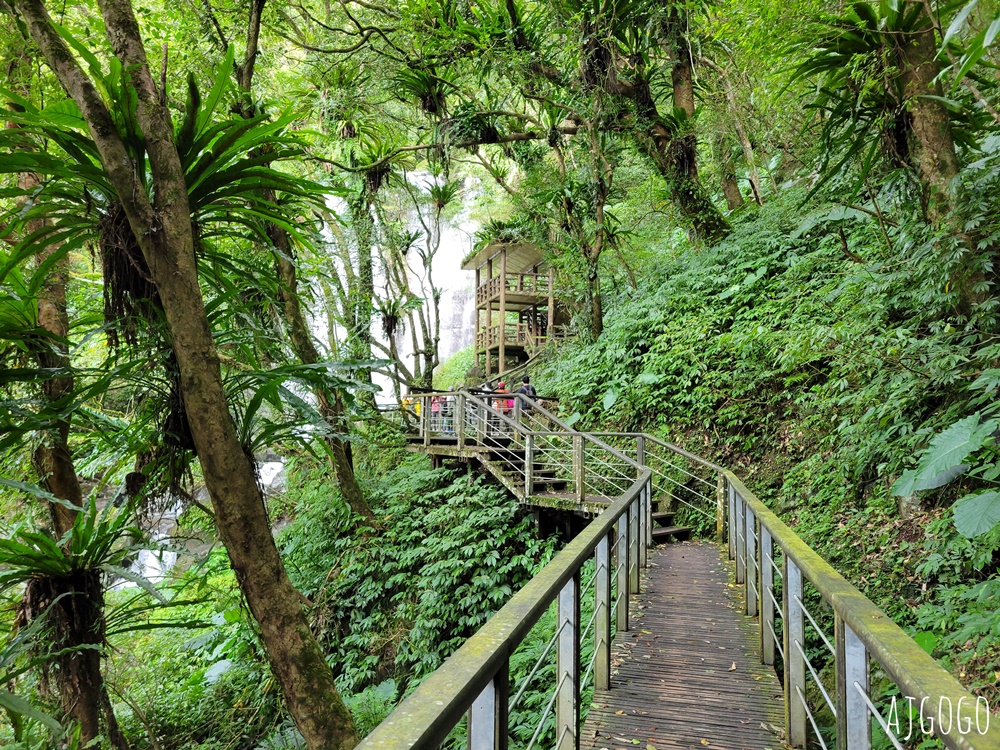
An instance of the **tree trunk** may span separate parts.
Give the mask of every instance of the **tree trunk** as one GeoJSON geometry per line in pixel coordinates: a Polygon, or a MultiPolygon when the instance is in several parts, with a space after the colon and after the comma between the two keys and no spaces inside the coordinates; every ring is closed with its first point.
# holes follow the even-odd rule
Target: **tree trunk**
{"type": "Polygon", "coordinates": [[[277,550],[252,462],[238,441],[223,388],[220,365],[199,284],[186,182],[173,138],[173,124],[151,77],[138,26],[128,0],[101,0],[99,4],[113,52],[129,73],[137,98],[136,116],[147,141],[155,204],[149,202],[101,96],[58,34],[40,0],[16,0],[16,9],[65,89],[75,100],[89,126],[108,176],[125,208],[133,232],[140,245],[160,295],[180,373],[180,384],[204,478],[214,506],[216,521],[238,581],[259,628],[274,675],[283,692],[287,706],[309,748],[352,748],[358,740],[351,716],[340,697],[323,654],[309,628],[299,594],[290,583],[277,550]]]}
{"type": "Polygon", "coordinates": [[[735,175],[731,169],[727,170],[724,169],[721,180],[722,189],[729,209],[734,210],[743,206],[745,202],[741,192],[735,175]]]}
{"type": "MultiPolygon", "coordinates": [[[[291,258],[291,249],[287,234],[279,227],[271,224],[269,234],[278,251],[275,255],[283,315],[288,326],[291,344],[301,362],[314,365],[322,360],[312,340],[300,303],[295,265],[291,258]]],[[[335,434],[325,439],[333,455],[334,468],[343,497],[354,512],[370,520],[374,520],[374,515],[366,501],[356,477],[348,445],[339,435],[345,434],[348,429],[344,406],[340,394],[334,393],[331,399],[325,388],[317,387],[314,391],[320,412],[335,434]]]]}
{"type": "MultiPolygon", "coordinates": [[[[283,315],[289,330],[290,343],[300,361],[305,364],[316,364],[322,360],[314,344],[300,303],[296,270],[292,256],[292,246],[287,231],[279,225],[268,222],[267,233],[276,250],[275,259],[283,315]]],[[[332,400],[324,388],[316,387],[314,391],[320,413],[335,434],[325,439],[332,453],[334,468],[343,497],[354,512],[372,520],[374,515],[365,500],[356,478],[349,446],[340,436],[347,433],[349,426],[345,418],[343,401],[339,393],[335,393],[332,400]]],[[[252,117],[254,113],[252,94],[253,73],[257,55],[261,20],[266,0],[252,0],[248,19],[246,59],[237,69],[237,83],[247,96],[244,106],[244,117],[252,117]]],[[[264,191],[265,199],[276,203],[275,191],[268,189],[264,191]]]]}
{"type": "MultiPolygon", "coordinates": [[[[934,80],[940,71],[936,58],[937,52],[933,26],[927,18],[925,28],[904,38],[904,42],[900,47],[900,78],[911,119],[911,138],[910,157],[923,187],[925,213],[932,222],[940,223],[952,208],[951,180],[958,174],[959,168],[947,110],[939,100],[928,97],[943,97],[942,86],[934,80]]],[[[919,0],[909,0],[908,5],[919,4],[919,0]]]]}
{"type": "Polygon", "coordinates": [[[637,146],[652,162],[671,190],[675,205],[688,220],[697,236],[707,242],[718,242],[730,232],[729,224],[706,193],[698,177],[697,164],[697,140],[693,130],[693,119],[695,112],[690,50],[686,37],[678,27],[679,22],[675,13],[671,36],[675,39],[673,52],[675,63],[671,73],[674,106],[685,113],[687,120],[679,125],[679,132],[672,132],[663,125],[647,81],[640,78],[631,86],[631,94],[639,120],[648,123],[647,127],[638,127],[634,134],[637,146]]]}
{"type": "Polygon", "coordinates": [[[593,258],[588,255],[587,262],[587,293],[589,300],[590,334],[595,342],[603,332],[603,303],[599,279],[599,258],[593,258]]]}
{"type": "MultiPolygon", "coordinates": [[[[24,597],[29,618],[40,616],[50,604],[55,603],[48,612],[48,623],[57,650],[65,653],[56,658],[59,666],[57,681],[62,712],[79,725],[83,745],[100,736],[101,705],[98,699],[103,690],[101,659],[104,637],[103,589],[99,574],[86,570],[79,575],[57,579],[36,579],[29,584],[24,597]]],[[[54,338],[37,343],[35,354],[40,368],[67,369],[71,365],[66,342],[69,332],[67,305],[68,257],[64,255],[53,264],[37,295],[38,325],[54,338]]],[[[77,507],[82,507],[82,492],[68,443],[70,423],[69,418],[56,420],[33,452],[32,461],[42,487],[51,494],[77,507]]],[[[47,504],[55,537],[61,538],[72,530],[78,512],[54,501],[47,504]]],[[[71,395],[75,386],[72,375],[66,374],[45,380],[42,387],[47,402],[54,403],[71,395]]],[[[18,178],[18,188],[29,192],[39,187],[40,179],[36,173],[21,173],[18,178]]],[[[50,246],[36,257],[37,266],[43,265],[62,249],[58,246],[50,246]]],[[[43,219],[26,222],[29,235],[43,228],[43,219]]],[[[118,727],[112,713],[108,713],[109,727],[118,727]]]]}

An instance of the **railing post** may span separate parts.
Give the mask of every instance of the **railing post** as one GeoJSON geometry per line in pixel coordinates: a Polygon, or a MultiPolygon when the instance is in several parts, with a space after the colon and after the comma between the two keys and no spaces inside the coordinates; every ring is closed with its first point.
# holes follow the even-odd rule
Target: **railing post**
{"type": "Polygon", "coordinates": [[[477,697],[469,711],[467,742],[468,750],[506,750],[508,743],[508,729],[509,677],[508,662],[505,662],[494,677],[477,697]]]}
{"type": "Polygon", "coordinates": [[[726,484],[724,475],[720,472],[718,476],[717,489],[716,528],[716,540],[720,545],[724,539],[725,503],[725,488],[726,484]]]}
{"type": "Polygon", "coordinates": [[[802,574],[797,566],[786,553],[783,557],[783,580],[784,610],[783,615],[785,664],[784,675],[785,721],[789,744],[794,747],[806,748],[807,738],[807,716],[804,702],[806,683],[806,671],[805,660],[799,648],[805,649],[804,626],[804,614],[800,603],[802,599],[802,574]]]}
{"type": "Polygon", "coordinates": [[[639,523],[639,512],[640,498],[635,498],[629,505],[629,593],[639,593],[639,538],[640,534],[639,523]]]}
{"type": "Polygon", "coordinates": [[[617,588],[618,596],[616,603],[617,631],[622,632],[629,630],[629,551],[628,547],[629,533],[628,512],[626,509],[619,518],[617,524],[616,562],[617,570],[617,588]]]}
{"type": "Polygon", "coordinates": [[[775,661],[774,608],[775,599],[774,594],[773,542],[770,532],[760,523],[760,600],[761,614],[759,619],[760,623],[760,630],[762,663],[773,666],[775,661]]]}
{"type": "Polygon", "coordinates": [[[746,614],[752,617],[756,616],[758,611],[758,584],[759,566],[757,558],[756,530],[755,525],[756,517],[748,503],[744,501],[743,505],[745,518],[745,564],[746,614]]]}
{"type": "Polygon", "coordinates": [[[429,399],[424,395],[419,398],[421,408],[421,412],[420,416],[423,433],[423,443],[425,447],[429,446],[431,435],[431,414],[429,406],[429,399]]]}
{"type": "Polygon", "coordinates": [[[837,750],[869,750],[871,746],[871,722],[864,699],[858,691],[856,684],[868,695],[870,686],[868,658],[866,647],[849,626],[835,612],[835,632],[836,664],[837,750]]]}
{"type": "Polygon", "coordinates": [[[736,533],[735,520],[736,516],[735,509],[735,487],[730,483],[728,483],[728,524],[729,558],[732,560],[736,558],[736,533]]]}
{"type": "Polygon", "coordinates": [[[535,459],[534,454],[534,435],[529,433],[525,437],[524,459],[525,479],[525,497],[531,497],[533,490],[533,479],[534,463],[535,459]]]}
{"type": "Polygon", "coordinates": [[[599,541],[595,551],[595,657],[594,670],[596,690],[608,690],[610,686],[611,656],[611,594],[612,586],[610,549],[615,532],[611,531],[599,541]]]}
{"type": "Polygon", "coordinates": [[[639,566],[644,569],[647,567],[650,526],[649,511],[649,484],[647,483],[640,491],[638,513],[638,529],[639,543],[638,548],[639,566]]]}
{"type": "Polygon", "coordinates": [[[578,501],[582,503],[586,497],[585,478],[585,467],[584,463],[585,457],[584,439],[582,435],[573,435],[573,472],[575,493],[578,501]]]}
{"type": "Polygon", "coordinates": [[[646,466],[645,457],[646,449],[645,442],[645,438],[644,434],[639,434],[637,438],[637,448],[636,452],[637,456],[637,462],[639,466],[646,466]]]}
{"type": "Polygon", "coordinates": [[[578,750],[579,745],[578,719],[579,715],[579,637],[580,633],[579,576],[577,572],[564,586],[560,592],[558,602],[557,676],[556,723],[556,750],[578,750]]]}
{"type": "Polygon", "coordinates": [[[736,492],[734,506],[735,512],[731,519],[731,525],[735,526],[736,544],[736,583],[741,584],[745,583],[746,561],[746,546],[745,503],[738,493],[736,492]]]}
{"type": "Polygon", "coordinates": [[[521,424],[522,406],[522,401],[520,395],[514,395],[514,408],[511,416],[514,422],[519,425],[521,424]]]}
{"type": "Polygon", "coordinates": [[[457,436],[457,446],[459,450],[464,450],[465,446],[465,422],[466,416],[465,412],[466,406],[465,395],[460,393],[455,396],[454,411],[452,417],[457,436]]]}

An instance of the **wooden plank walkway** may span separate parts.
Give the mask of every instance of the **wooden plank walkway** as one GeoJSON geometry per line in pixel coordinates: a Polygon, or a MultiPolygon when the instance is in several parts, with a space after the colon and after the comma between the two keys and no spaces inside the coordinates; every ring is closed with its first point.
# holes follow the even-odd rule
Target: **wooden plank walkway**
{"type": "Polygon", "coordinates": [[[783,724],[781,687],[773,669],[760,664],[758,639],[752,627],[753,620],[741,614],[742,602],[737,599],[728,566],[717,546],[708,543],[690,542],[664,545],[649,551],[649,566],[643,578],[642,591],[632,609],[631,630],[618,636],[613,643],[612,690],[596,693],[581,733],[581,748],[659,750],[762,750],[784,748],[779,729],[783,724]]]}

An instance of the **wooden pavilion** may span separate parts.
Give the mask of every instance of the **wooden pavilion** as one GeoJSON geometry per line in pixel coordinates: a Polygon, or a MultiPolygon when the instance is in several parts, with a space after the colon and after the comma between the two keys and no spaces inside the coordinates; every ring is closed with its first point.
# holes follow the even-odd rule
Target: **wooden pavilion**
{"type": "Polygon", "coordinates": [[[476,364],[487,379],[500,374],[524,362],[551,339],[561,338],[566,322],[566,314],[554,296],[554,270],[543,262],[541,249],[529,243],[509,243],[490,243],[464,261],[462,269],[476,271],[476,322],[475,355],[476,364]]]}

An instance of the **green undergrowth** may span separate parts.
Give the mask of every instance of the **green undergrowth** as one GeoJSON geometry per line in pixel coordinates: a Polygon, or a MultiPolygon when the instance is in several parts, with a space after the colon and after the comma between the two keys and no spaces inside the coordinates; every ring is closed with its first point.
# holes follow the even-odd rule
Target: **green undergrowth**
{"type": "MultiPolygon", "coordinates": [[[[563,413],[584,428],[639,430],[658,435],[733,469],[811,545],[898,622],[916,634],[971,688],[995,703],[1000,696],[1000,675],[994,670],[1000,656],[1000,528],[971,540],[956,532],[949,507],[961,492],[977,487],[973,478],[902,501],[889,490],[933,436],[995,395],[996,383],[979,376],[994,367],[999,354],[991,253],[967,250],[957,238],[930,230],[888,185],[879,197],[882,214],[830,204],[802,208],[789,197],[743,217],[727,241],[677,259],[667,256],[643,272],[638,289],[617,293],[607,302],[604,333],[596,342],[567,345],[536,374],[541,387],[558,395],[563,413]],[[976,294],[959,293],[960,268],[976,294]]],[[[996,243],[995,206],[1000,170],[984,164],[967,172],[964,221],[984,238],[981,249],[996,243]]]]}
{"type": "MultiPolygon", "coordinates": [[[[270,500],[272,516],[281,519],[277,541],[293,584],[310,600],[310,617],[362,736],[375,727],[401,699],[467,639],[552,557],[556,542],[537,540],[530,517],[500,489],[474,476],[431,467],[423,456],[393,453],[395,468],[365,486],[377,519],[373,526],[360,525],[349,515],[327,470],[302,459],[291,465],[288,493],[270,500]]],[[[186,608],[188,620],[200,619],[206,626],[194,629],[165,628],[127,634],[113,642],[108,681],[122,727],[133,748],[293,748],[302,741],[285,717],[277,689],[222,549],[215,549],[201,567],[188,569],[183,578],[197,580],[203,603],[186,608]]],[[[526,692],[525,705],[537,704],[543,684],[526,692]]],[[[540,629],[525,648],[537,650],[543,636],[540,629]]]]}

